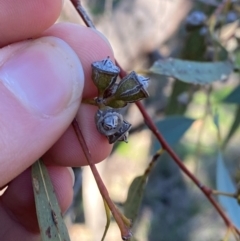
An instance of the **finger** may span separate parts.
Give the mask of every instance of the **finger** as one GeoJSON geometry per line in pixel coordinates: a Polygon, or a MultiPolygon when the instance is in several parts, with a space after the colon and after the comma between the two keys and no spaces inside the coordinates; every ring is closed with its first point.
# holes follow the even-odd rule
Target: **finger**
{"type": "Polygon", "coordinates": [[[54,25],[43,33],[42,36],[54,36],[59,38],[63,40],[71,46],[71,47],[77,54],[82,64],[84,71],[84,75],[86,80],[85,82],[83,94],[83,99],[85,98],[96,97],[97,93],[97,89],[93,82],[91,78],[92,69],[91,68],[91,64],[95,61],[99,61],[109,56],[114,62],[114,57],[112,49],[109,43],[105,37],[99,32],[95,30],[79,25],[67,23],[60,23],[54,25]]]}
{"type": "MultiPolygon", "coordinates": [[[[4,232],[11,237],[15,233],[15,229],[17,229],[17,232],[22,234],[21,236],[15,236],[15,239],[11,239],[6,237],[4,240],[19,240],[18,237],[21,237],[21,241],[22,240],[29,240],[29,237],[25,236],[25,239],[22,235],[33,234],[39,233],[39,228],[37,219],[36,215],[36,211],[33,192],[31,181],[31,173],[30,169],[28,169],[16,178],[9,184],[8,188],[4,194],[0,198],[0,209],[4,210],[0,216],[0,221],[1,227],[0,234],[1,238],[4,232]],[[9,225],[11,228],[11,232],[6,232],[6,229],[9,225]]],[[[65,212],[71,203],[73,196],[73,173],[70,169],[65,167],[50,166],[47,167],[60,207],[63,213],[65,212]]]]}
{"type": "Polygon", "coordinates": [[[77,56],[69,46],[63,41],[57,38],[49,37],[39,39],[16,44],[0,50],[0,111],[1,115],[0,122],[0,145],[1,149],[0,164],[0,187],[7,183],[28,167],[45,152],[49,149],[64,132],[75,115],[79,106],[84,80],[82,67],[77,56]]]}
{"type": "Polygon", "coordinates": [[[0,43],[0,47],[1,47],[14,42],[31,38],[38,35],[53,24],[57,19],[60,13],[62,6],[62,0],[16,0],[0,0],[0,36],[1,34],[0,43]]]}
{"type": "MultiPolygon", "coordinates": [[[[96,130],[95,115],[97,108],[92,106],[85,105],[81,105],[78,112],[77,116],[77,120],[82,133],[92,158],[92,162],[97,163],[103,160],[108,156],[111,151],[112,147],[107,141],[107,138],[101,134],[96,130]]],[[[44,162],[51,164],[65,165],[74,166],[79,166],[88,165],[88,162],[82,149],[80,145],[75,131],[71,125],[63,135],[43,157],[44,162]]]]}

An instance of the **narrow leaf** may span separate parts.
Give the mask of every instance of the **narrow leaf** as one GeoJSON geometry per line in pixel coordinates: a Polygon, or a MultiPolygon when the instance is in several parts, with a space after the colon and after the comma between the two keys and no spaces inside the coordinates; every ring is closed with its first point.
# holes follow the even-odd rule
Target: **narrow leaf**
{"type": "Polygon", "coordinates": [[[103,199],[106,216],[106,220],[107,219],[105,228],[101,241],[104,241],[105,238],[110,225],[111,217],[111,212],[105,200],[103,199]]]}
{"type": "MultiPolygon", "coordinates": [[[[159,121],[160,122],[155,123],[158,129],[161,133],[169,145],[173,146],[174,145],[179,142],[179,141],[187,130],[189,129],[195,120],[195,119],[188,118],[183,116],[171,116],[164,119],[159,121]]],[[[155,153],[160,149],[159,144],[160,146],[159,142],[156,142],[153,146],[153,153],[155,153]]]]}
{"type": "MultiPolygon", "coordinates": [[[[216,174],[217,180],[216,179],[217,187],[219,191],[231,193],[235,193],[236,189],[233,183],[225,165],[223,159],[221,151],[219,151],[217,161],[217,171],[216,169],[217,175],[216,174]]],[[[228,215],[234,224],[235,225],[239,228],[240,228],[240,208],[238,204],[236,199],[230,197],[219,195],[218,199],[219,199],[220,204],[221,204],[228,214],[228,215]]]]}
{"type": "Polygon", "coordinates": [[[228,61],[210,62],[203,62],[189,61],[178,59],[169,58],[167,59],[163,59],[156,61],[150,69],[150,73],[151,72],[162,75],[173,77],[180,80],[184,82],[196,84],[208,84],[218,80],[226,80],[233,70],[233,66],[231,62],[227,60],[228,61]]]}
{"type": "Polygon", "coordinates": [[[133,224],[137,216],[140,205],[142,200],[144,188],[146,184],[146,177],[144,176],[139,176],[135,178],[131,184],[128,191],[127,199],[124,205],[124,215],[125,215],[132,220],[133,224]]]}
{"type": "Polygon", "coordinates": [[[63,219],[59,205],[48,173],[47,169],[43,163],[39,160],[32,165],[32,179],[35,201],[38,221],[40,229],[41,237],[43,241],[70,241],[67,229],[63,219]]]}

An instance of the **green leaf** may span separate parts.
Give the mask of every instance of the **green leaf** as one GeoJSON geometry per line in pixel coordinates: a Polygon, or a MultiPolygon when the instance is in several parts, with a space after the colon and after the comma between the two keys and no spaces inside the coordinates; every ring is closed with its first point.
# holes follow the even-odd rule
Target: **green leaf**
{"type": "Polygon", "coordinates": [[[32,165],[32,179],[35,201],[38,221],[40,229],[41,237],[43,241],[70,241],[67,229],[63,219],[59,205],[49,176],[47,169],[43,163],[43,162],[39,160],[32,165]]]}
{"type": "MultiPolygon", "coordinates": [[[[224,163],[221,151],[219,151],[217,161],[216,178],[217,176],[216,184],[217,182],[217,188],[219,191],[231,193],[235,193],[236,189],[233,183],[226,167],[224,163]]],[[[240,218],[239,220],[240,214],[240,208],[238,204],[236,199],[230,197],[219,195],[218,199],[219,199],[220,204],[221,204],[228,214],[228,215],[234,224],[235,225],[239,228],[240,228],[240,218]]]]}
{"type": "Polygon", "coordinates": [[[151,72],[162,75],[173,77],[180,80],[184,82],[196,84],[208,84],[218,80],[226,80],[233,70],[233,66],[231,62],[227,60],[228,61],[210,62],[202,62],[190,61],[178,59],[168,58],[169,59],[164,59],[156,61],[150,69],[150,73],[151,72]]]}
{"type": "Polygon", "coordinates": [[[111,219],[111,212],[105,200],[103,199],[106,216],[106,220],[107,218],[105,229],[103,235],[101,239],[101,241],[104,241],[105,238],[109,228],[111,219]]]}
{"type": "Polygon", "coordinates": [[[134,179],[131,184],[128,191],[127,199],[124,205],[124,215],[130,219],[134,222],[137,216],[140,205],[142,200],[144,188],[146,184],[146,177],[142,175],[143,176],[139,176],[134,179]]]}
{"type": "Polygon", "coordinates": [[[240,85],[236,87],[223,101],[223,102],[236,104],[240,104],[240,85]]]}
{"type": "MultiPolygon", "coordinates": [[[[173,146],[174,145],[181,139],[184,134],[191,126],[195,120],[196,119],[193,119],[181,116],[171,116],[159,121],[160,122],[155,123],[158,129],[165,139],[169,145],[173,146]]],[[[158,142],[158,146],[154,147],[153,153],[154,152],[155,154],[156,151],[160,149],[159,144],[158,142]]]]}

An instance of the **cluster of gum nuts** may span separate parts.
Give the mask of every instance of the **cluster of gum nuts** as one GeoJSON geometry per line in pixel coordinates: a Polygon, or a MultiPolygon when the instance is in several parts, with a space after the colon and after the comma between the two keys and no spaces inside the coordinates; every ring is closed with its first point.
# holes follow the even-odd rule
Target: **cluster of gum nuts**
{"type": "Polygon", "coordinates": [[[110,144],[114,143],[117,141],[123,141],[127,142],[128,136],[129,131],[131,127],[131,124],[123,119],[123,117],[120,112],[121,108],[125,107],[128,103],[132,103],[148,97],[149,95],[147,90],[149,78],[138,75],[133,71],[125,77],[119,81],[117,81],[120,70],[110,59],[108,56],[106,59],[92,63],[92,79],[94,83],[98,89],[98,96],[94,100],[94,104],[98,106],[98,111],[96,112],[95,119],[96,126],[99,132],[107,137],[110,144]]]}

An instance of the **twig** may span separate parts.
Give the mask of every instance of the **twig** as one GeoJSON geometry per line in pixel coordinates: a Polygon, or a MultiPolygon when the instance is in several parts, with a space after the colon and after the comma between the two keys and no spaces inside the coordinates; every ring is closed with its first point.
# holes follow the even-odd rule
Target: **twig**
{"type": "Polygon", "coordinates": [[[70,0],[79,14],[86,25],[87,26],[91,28],[95,29],[95,27],[92,21],[89,17],[85,10],[82,6],[80,0],[70,0]]]}
{"type": "Polygon", "coordinates": [[[112,213],[112,214],[116,221],[118,225],[121,232],[122,240],[126,240],[131,237],[131,234],[129,228],[125,224],[121,214],[120,213],[110,198],[107,190],[101,178],[95,165],[93,164],[91,155],[85,141],[76,119],[74,119],[72,123],[72,125],[77,135],[80,144],[83,150],[87,160],[95,179],[101,194],[108,206],[112,213]]]}
{"type": "Polygon", "coordinates": [[[164,153],[164,151],[162,148],[160,149],[153,155],[152,159],[149,164],[143,175],[144,176],[147,178],[152,170],[159,157],[164,153]]]}
{"type": "Polygon", "coordinates": [[[234,198],[236,198],[236,193],[229,193],[216,190],[212,190],[212,194],[215,195],[220,195],[229,197],[234,198]]]}

